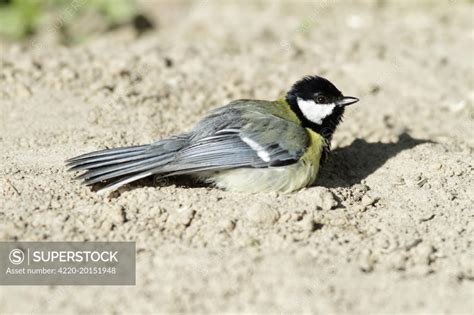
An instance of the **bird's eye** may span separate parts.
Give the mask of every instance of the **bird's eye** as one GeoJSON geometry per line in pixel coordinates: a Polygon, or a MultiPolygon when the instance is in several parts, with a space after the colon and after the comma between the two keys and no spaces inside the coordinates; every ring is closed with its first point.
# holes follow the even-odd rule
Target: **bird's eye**
{"type": "Polygon", "coordinates": [[[320,95],[316,97],[316,103],[321,104],[327,103],[327,98],[325,96],[321,95],[320,95]]]}

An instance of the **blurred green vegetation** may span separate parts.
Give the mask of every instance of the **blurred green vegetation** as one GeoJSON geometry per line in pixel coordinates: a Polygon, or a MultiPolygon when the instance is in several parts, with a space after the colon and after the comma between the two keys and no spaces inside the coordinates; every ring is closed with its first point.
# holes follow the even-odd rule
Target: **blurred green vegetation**
{"type": "MultiPolygon", "coordinates": [[[[81,18],[86,20],[92,15],[95,17],[94,21],[100,20],[101,30],[107,30],[124,24],[131,23],[135,24],[138,16],[138,27],[143,26],[143,16],[139,14],[139,9],[136,1],[132,0],[0,0],[0,36],[8,38],[12,40],[22,40],[38,32],[42,27],[49,26],[63,33],[63,40],[67,43],[74,43],[82,40],[88,34],[80,34],[76,37],[74,32],[64,32],[69,28],[74,28],[74,24],[79,22],[81,18]]],[[[144,27],[152,27],[152,23],[148,21],[144,27]]]]}
{"type": "Polygon", "coordinates": [[[41,8],[41,3],[34,0],[13,0],[9,1],[5,0],[0,0],[0,34],[5,35],[13,39],[20,39],[33,32],[38,23],[41,8]]]}

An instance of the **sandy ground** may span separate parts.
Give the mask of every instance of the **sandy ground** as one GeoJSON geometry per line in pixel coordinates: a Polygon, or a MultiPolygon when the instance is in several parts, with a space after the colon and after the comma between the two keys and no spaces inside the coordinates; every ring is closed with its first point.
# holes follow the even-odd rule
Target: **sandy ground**
{"type": "Polygon", "coordinates": [[[367,3],[363,5],[343,1],[299,2],[214,2],[201,0],[187,4],[160,1],[145,3],[160,23],[155,31],[137,39],[130,29],[121,29],[74,48],[55,46],[53,30],[33,46],[1,44],[0,68],[0,161],[0,240],[132,240],[137,242],[137,286],[131,287],[0,287],[0,313],[22,312],[81,313],[219,312],[406,313],[472,314],[474,297],[473,214],[474,80],[472,2],[450,1],[440,5],[408,1],[367,3]],[[237,98],[277,99],[300,76],[317,73],[332,80],[346,94],[361,97],[361,101],[346,112],[345,120],[335,136],[333,153],[313,188],[287,195],[271,194],[241,195],[177,181],[155,185],[151,179],[131,186],[110,197],[102,197],[74,181],[62,162],[67,158],[96,149],[149,142],[188,129],[210,109],[237,98]]]}

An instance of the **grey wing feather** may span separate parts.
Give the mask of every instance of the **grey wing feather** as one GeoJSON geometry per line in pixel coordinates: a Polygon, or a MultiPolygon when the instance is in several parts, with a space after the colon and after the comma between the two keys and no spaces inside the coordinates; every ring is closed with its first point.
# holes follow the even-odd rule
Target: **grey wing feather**
{"type": "MultiPolygon", "coordinates": [[[[287,165],[294,163],[303,155],[309,143],[309,137],[304,128],[292,122],[268,114],[255,118],[255,114],[251,120],[241,116],[227,117],[225,121],[232,122],[231,126],[224,126],[220,125],[221,129],[216,131],[212,134],[194,141],[178,152],[174,160],[160,169],[158,173],[168,173],[168,175],[176,175],[203,171],[225,169],[240,167],[253,167],[257,168],[287,165]]],[[[208,130],[212,122],[208,122],[208,130]]]]}
{"type": "Polygon", "coordinates": [[[176,175],[202,171],[224,169],[246,166],[259,167],[266,166],[263,162],[247,144],[243,142],[238,135],[227,136],[217,140],[215,138],[210,141],[204,140],[191,145],[179,152],[174,160],[160,170],[160,173],[170,173],[167,175],[176,175]]]}

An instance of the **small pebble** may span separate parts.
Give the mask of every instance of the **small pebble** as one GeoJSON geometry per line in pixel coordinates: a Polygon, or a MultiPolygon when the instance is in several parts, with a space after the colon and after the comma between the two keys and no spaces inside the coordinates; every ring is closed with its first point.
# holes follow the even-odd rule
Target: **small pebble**
{"type": "Polygon", "coordinates": [[[376,199],[369,196],[369,195],[365,195],[362,197],[361,204],[366,207],[371,206],[376,202],[376,199]]]}
{"type": "Polygon", "coordinates": [[[309,232],[309,233],[319,229],[323,227],[323,224],[321,223],[316,222],[311,218],[307,217],[307,219],[304,219],[301,223],[301,225],[300,225],[304,232],[309,232]]]}
{"type": "Polygon", "coordinates": [[[406,253],[399,251],[400,252],[395,252],[389,255],[389,258],[387,262],[388,267],[393,270],[404,270],[406,269],[407,261],[406,253]]]}
{"type": "Polygon", "coordinates": [[[189,226],[196,212],[194,209],[187,208],[183,208],[185,209],[178,210],[175,212],[173,216],[176,223],[180,225],[189,226]]]}
{"type": "Polygon", "coordinates": [[[329,189],[321,187],[317,187],[313,190],[315,191],[314,196],[314,200],[317,209],[327,210],[331,210],[337,206],[337,202],[335,199],[333,194],[329,189]]]}
{"type": "Polygon", "coordinates": [[[229,219],[225,219],[221,221],[219,225],[220,227],[220,231],[224,232],[232,232],[235,228],[236,224],[234,220],[229,219]]]}
{"type": "Polygon", "coordinates": [[[457,169],[459,170],[455,170],[455,174],[456,176],[460,176],[463,175],[464,171],[461,169],[457,169]]]}
{"type": "Polygon", "coordinates": [[[351,190],[352,191],[352,195],[355,201],[360,201],[367,191],[369,191],[369,187],[363,184],[357,184],[353,186],[351,190]]]}
{"type": "Polygon", "coordinates": [[[399,176],[397,176],[395,182],[394,181],[394,186],[402,186],[406,184],[405,179],[403,177],[399,176]]]}
{"type": "Polygon", "coordinates": [[[249,221],[255,224],[261,224],[265,225],[266,224],[270,225],[275,223],[279,219],[280,215],[278,211],[272,208],[268,203],[262,202],[258,202],[251,206],[246,213],[247,217],[249,221]]]}
{"type": "Polygon", "coordinates": [[[428,179],[426,178],[422,178],[416,182],[416,185],[421,188],[422,187],[427,183],[428,179]]]}
{"type": "Polygon", "coordinates": [[[435,252],[435,248],[429,243],[425,243],[423,242],[414,248],[414,254],[413,259],[415,263],[422,265],[429,265],[431,261],[431,255],[435,252]]]}

